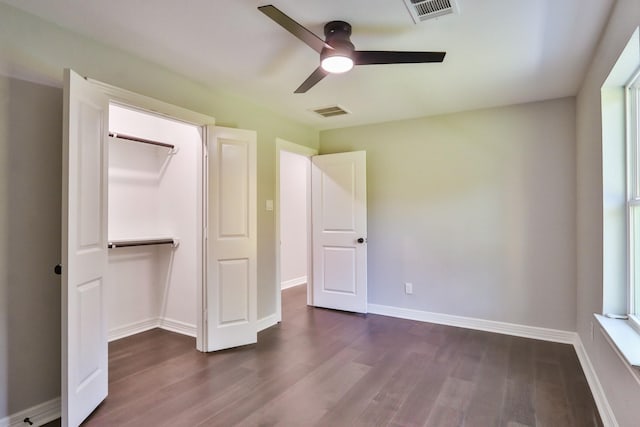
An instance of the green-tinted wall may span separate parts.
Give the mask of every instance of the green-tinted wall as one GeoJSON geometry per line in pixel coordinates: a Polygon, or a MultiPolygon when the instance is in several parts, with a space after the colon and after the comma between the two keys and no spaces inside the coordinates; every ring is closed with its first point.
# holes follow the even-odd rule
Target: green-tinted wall
{"type": "Polygon", "coordinates": [[[0,302],[0,418],[59,396],[59,344],[38,340],[37,336],[59,337],[60,320],[59,293],[51,295],[51,287],[59,287],[59,280],[51,272],[51,267],[59,261],[61,180],[59,176],[61,160],[62,77],[64,68],[71,68],[85,76],[214,117],[218,125],[256,130],[258,139],[258,318],[275,314],[275,212],[264,210],[265,201],[275,199],[275,138],[279,137],[299,144],[317,148],[319,135],[317,131],[231,94],[202,85],[154,64],[78,35],[0,3],[0,76],[4,75],[0,89],[0,165],[0,249],[0,302]],[[39,264],[15,264],[9,245],[13,238],[9,229],[26,214],[17,210],[15,206],[31,206],[42,214],[36,221],[48,231],[45,235],[40,234],[38,227],[26,227],[20,239],[33,253],[39,264]],[[27,352],[36,358],[31,362],[54,375],[44,376],[37,370],[24,369],[15,356],[27,352]],[[15,315],[41,309],[46,304],[48,316],[24,316],[18,321],[15,315]],[[33,190],[15,193],[25,181],[42,183],[33,190]],[[6,167],[18,155],[23,157],[20,170],[6,167]],[[28,290],[32,301],[16,296],[17,289],[28,290]],[[10,276],[4,267],[12,263],[14,267],[10,276]],[[35,276],[25,269],[38,268],[35,276]],[[47,162],[48,168],[40,167],[42,161],[47,162]]]}

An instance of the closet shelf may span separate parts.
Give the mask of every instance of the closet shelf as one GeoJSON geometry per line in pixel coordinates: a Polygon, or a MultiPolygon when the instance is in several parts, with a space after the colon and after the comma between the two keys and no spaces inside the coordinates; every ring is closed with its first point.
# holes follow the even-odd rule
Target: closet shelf
{"type": "Polygon", "coordinates": [[[156,141],[139,137],[118,133],[113,132],[109,132],[109,136],[119,139],[147,144],[168,148],[171,150],[169,154],[175,154],[179,150],[172,144],[156,141]]]}
{"type": "Polygon", "coordinates": [[[108,248],[114,248],[129,247],[139,246],[162,245],[170,244],[176,249],[179,245],[179,240],[172,238],[163,238],[159,239],[150,239],[128,240],[108,241],[108,248]]]}

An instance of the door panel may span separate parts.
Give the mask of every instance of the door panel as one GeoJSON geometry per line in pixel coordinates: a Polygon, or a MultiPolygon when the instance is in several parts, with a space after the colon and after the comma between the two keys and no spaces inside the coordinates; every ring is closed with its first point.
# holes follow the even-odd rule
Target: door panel
{"type": "Polygon", "coordinates": [[[107,264],[107,141],[108,102],[105,95],[71,70],[65,70],[64,105],[62,234],[62,421],[63,426],[75,426],[80,424],[98,405],[107,395],[108,368],[107,359],[107,327],[105,315],[104,278],[107,264]]]}
{"type": "Polygon", "coordinates": [[[245,323],[250,321],[249,314],[249,263],[247,259],[241,259],[237,260],[219,261],[220,304],[221,309],[219,321],[220,325],[227,325],[235,323],[245,323]]]}
{"type": "Polygon", "coordinates": [[[327,232],[355,232],[355,223],[356,219],[355,210],[355,165],[350,159],[339,159],[335,163],[324,161],[324,164],[321,176],[322,181],[320,186],[322,190],[322,212],[323,230],[327,232]]]}
{"type": "Polygon", "coordinates": [[[354,273],[357,269],[355,248],[335,247],[323,247],[323,273],[324,277],[323,288],[324,292],[333,292],[356,295],[356,278],[354,273]]]}
{"type": "Polygon", "coordinates": [[[208,223],[206,260],[207,264],[206,308],[207,318],[207,351],[213,351],[257,342],[257,225],[256,174],[256,132],[218,127],[208,127],[208,223]]]}
{"type": "Polygon", "coordinates": [[[250,200],[249,171],[249,145],[244,141],[220,138],[218,142],[218,160],[218,187],[220,198],[219,211],[219,238],[248,238],[249,222],[248,208],[250,200]]]}
{"type": "Polygon", "coordinates": [[[312,157],[313,265],[313,306],[367,313],[366,240],[367,221],[366,206],[366,153],[363,151],[316,156],[312,157]]]}

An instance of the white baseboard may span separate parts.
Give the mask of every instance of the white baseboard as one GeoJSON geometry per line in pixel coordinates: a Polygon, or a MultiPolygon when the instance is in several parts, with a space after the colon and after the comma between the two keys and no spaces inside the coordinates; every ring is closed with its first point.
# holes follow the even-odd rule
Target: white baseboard
{"type": "Polygon", "coordinates": [[[577,335],[576,332],[521,325],[495,321],[458,316],[389,306],[373,304],[369,304],[368,309],[369,313],[433,323],[484,331],[561,343],[574,344],[577,335]]]}
{"type": "Polygon", "coordinates": [[[174,332],[193,337],[197,337],[197,329],[196,325],[189,324],[181,321],[165,318],[158,320],[158,327],[169,331],[174,332]]]}
{"type": "Polygon", "coordinates": [[[287,289],[293,287],[305,284],[307,283],[307,275],[281,282],[281,290],[287,289]]]}
{"type": "Polygon", "coordinates": [[[61,400],[59,397],[46,402],[45,402],[11,415],[0,420],[0,427],[23,427],[28,425],[24,421],[27,417],[32,422],[34,426],[41,426],[61,417],[61,400]]]}
{"type": "Polygon", "coordinates": [[[147,331],[155,328],[159,328],[185,335],[195,337],[197,336],[197,327],[194,325],[171,319],[163,318],[152,318],[141,321],[132,323],[109,330],[108,337],[109,342],[147,331]]]}
{"type": "Polygon", "coordinates": [[[108,333],[108,340],[109,342],[113,341],[150,330],[159,327],[159,318],[151,318],[141,321],[132,323],[125,325],[112,329],[108,333]]]}
{"type": "Polygon", "coordinates": [[[612,409],[609,404],[604,391],[593,366],[581,340],[577,334],[573,345],[592,393],[595,402],[601,417],[604,427],[617,427],[618,425],[612,409]]]}
{"type": "Polygon", "coordinates": [[[277,324],[278,322],[277,316],[278,315],[274,314],[265,317],[257,321],[257,331],[259,332],[277,324]]]}

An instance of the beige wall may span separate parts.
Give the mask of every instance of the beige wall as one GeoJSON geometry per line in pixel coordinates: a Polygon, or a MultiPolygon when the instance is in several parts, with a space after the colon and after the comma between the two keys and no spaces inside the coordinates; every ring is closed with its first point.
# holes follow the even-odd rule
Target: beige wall
{"type": "Polygon", "coordinates": [[[367,150],[368,244],[368,292],[370,303],[533,326],[573,331],[575,327],[575,125],[574,97],[515,106],[321,132],[321,154],[355,150],[367,150]],[[414,294],[405,296],[403,282],[413,282],[414,294]]]}
{"type": "Polygon", "coordinates": [[[606,393],[609,402],[620,426],[636,426],[640,417],[640,383],[616,353],[597,327],[592,340],[591,333],[593,314],[603,312],[603,210],[603,156],[601,114],[601,87],[633,32],[640,24],[640,3],[636,0],[617,0],[604,33],[577,98],[577,254],[577,329],[606,393]]]}
{"type": "Polygon", "coordinates": [[[258,140],[258,318],[274,314],[277,285],[275,278],[275,212],[264,210],[265,200],[275,198],[275,138],[279,137],[316,148],[318,144],[318,132],[229,94],[216,91],[148,62],[77,35],[0,3],[0,75],[10,75],[12,79],[3,78],[0,87],[0,258],[0,418],[59,396],[59,348],[60,326],[59,277],[51,275],[51,269],[60,259],[60,241],[61,157],[62,81],[63,69],[67,67],[98,80],[215,117],[218,125],[257,130],[258,140]],[[23,80],[43,82],[56,88],[27,83],[23,80]],[[12,379],[4,381],[10,371],[12,379]]]}
{"type": "Polygon", "coordinates": [[[0,77],[0,419],[7,415],[54,398],[60,395],[60,279],[53,272],[53,267],[60,262],[61,174],[62,92],[57,89],[8,78],[0,77]]]}

